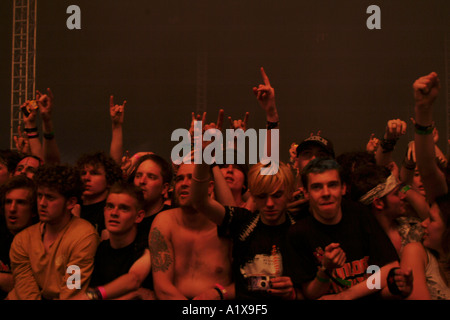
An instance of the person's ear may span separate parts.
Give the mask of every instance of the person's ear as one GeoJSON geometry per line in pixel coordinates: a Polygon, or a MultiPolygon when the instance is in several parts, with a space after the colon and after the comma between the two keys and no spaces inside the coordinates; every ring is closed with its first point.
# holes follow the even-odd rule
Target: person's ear
{"type": "Polygon", "coordinates": [[[346,183],[342,183],[342,193],[340,194],[345,195],[347,190],[347,186],[346,183]]]}
{"type": "Polygon", "coordinates": [[[143,218],[144,220],[145,214],[145,210],[139,210],[135,220],[135,223],[139,223],[142,222],[143,218]]]}
{"type": "Polygon", "coordinates": [[[385,205],[382,199],[378,198],[375,198],[372,203],[373,207],[378,210],[383,210],[385,206],[385,205]]]}
{"type": "Polygon", "coordinates": [[[163,186],[161,194],[162,196],[166,196],[168,194],[169,188],[169,183],[165,182],[167,183],[163,183],[163,186]]]}
{"type": "Polygon", "coordinates": [[[76,197],[70,197],[70,198],[66,200],[66,209],[71,212],[74,208],[77,203],[78,202],[76,197]]]}
{"type": "Polygon", "coordinates": [[[214,186],[215,184],[213,180],[211,180],[210,182],[209,180],[208,191],[208,195],[211,195],[212,194],[214,190],[214,186]]]}

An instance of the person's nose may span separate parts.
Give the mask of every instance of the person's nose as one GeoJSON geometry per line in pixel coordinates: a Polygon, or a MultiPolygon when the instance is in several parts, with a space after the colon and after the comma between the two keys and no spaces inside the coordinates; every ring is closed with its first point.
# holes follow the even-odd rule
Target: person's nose
{"type": "Polygon", "coordinates": [[[274,202],[271,196],[268,196],[266,202],[266,207],[270,208],[274,206],[274,202]]]}
{"type": "Polygon", "coordinates": [[[147,184],[147,180],[145,176],[144,175],[140,177],[138,181],[139,185],[145,185],[147,184]]]}

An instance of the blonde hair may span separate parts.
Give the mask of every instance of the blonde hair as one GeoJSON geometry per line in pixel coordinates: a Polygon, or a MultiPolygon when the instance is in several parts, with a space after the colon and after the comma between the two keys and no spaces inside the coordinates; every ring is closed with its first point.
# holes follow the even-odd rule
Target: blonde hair
{"type": "Polygon", "coordinates": [[[248,178],[249,190],[252,195],[267,194],[272,194],[281,188],[285,188],[284,189],[285,194],[290,195],[294,192],[295,182],[293,174],[290,168],[284,163],[280,161],[278,171],[275,175],[261,175],[260,172],[261,168],[268,166],[260,163],[253,165],[250,169],[248,174],[248,178]]]}

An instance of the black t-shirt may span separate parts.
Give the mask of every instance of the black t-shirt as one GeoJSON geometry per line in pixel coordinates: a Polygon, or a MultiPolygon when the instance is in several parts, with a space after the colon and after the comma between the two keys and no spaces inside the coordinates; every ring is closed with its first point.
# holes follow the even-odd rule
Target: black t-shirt
{"type": "Polygon", "coordinates": [[[144,218],[138,225],[138,234],[137,236],[139,241],[140,241],[147,247],[149,246],[148,241],[149,235],[153,221],[160,212],[171,209],[171,206],[165,204],[160,211],[150,216],[144,218]]]}
{"type": "Polygon", "coordinates": [[[294,221],[289,215],[286,215],[286,221],[280,225],[274,226],[265,225],[261,220],[258,212],[253,213],[245,209],[236,207],[225,207],[226,212],[223,223],[218,228],[219,236],[226,237],[230,237],[233,241],[233,263],[232,268],[236,291],[236,299],[274,299],[274,296],[267,294],[268,279],[267,276],[275,275],[279,276],[284,274],[282,262],[282,257],[286,243],[286,237],[289,228],[294,221]]]}
{"type": "MultiPolygon", "coordinates": [[[[134,242],[127,246],[119,249],[112,248],[109,240],[104,240],[99,245],[97,249],[94,261],[94,268],[91,279],[90,286],[92,287],[101,286],[106,284],[129,272],[129,270],[134,263],[142,256],[146,248],[139,242],[135,240],[134,242]]],[[[145,288],[153,289],[153,284],[151,272],[141,286],[145,288]]]]}
{"type": "MultiPolygon", "coordinates": [[[[291,277],[292,281],[298,286],[315,278],[325,247],[332,243],[339,243],[346,255],[346,262],[343,267],[335,269],[332,274],[337,280],[342,279],[350,286],[366,280],[372,274],[367,272],[367,268],[371,265],[381,267],[388,263],[398,260],[397,252],[385,232],[367,208],[359,204],[342,199],[342,218],[340,222],[334,225],[326,225],[319,222],[310,214],[306,215],[290,228],[288,235],[288,243],[289,253],[285,262],[287,272],[291,277]]],[[[348,288],[345,284],[341,286],[332,281],[331,293],[338,293],[348,288]]]]}
{"type": "Polygon", "coordinates": [[[104,214],[104,210],[106,203],[106,199],[99,202],[93,204],[87,205],[81,205],[80,208],[80,217],[88,221],[94,226],[100,236],[105,227],[104,214]]]}

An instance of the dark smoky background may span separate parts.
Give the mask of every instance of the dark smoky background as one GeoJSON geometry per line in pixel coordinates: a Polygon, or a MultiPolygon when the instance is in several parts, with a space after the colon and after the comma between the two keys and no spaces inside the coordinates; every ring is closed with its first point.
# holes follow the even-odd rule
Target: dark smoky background
{"type": "MultiPolygon", "coordinates": [[[[447,152],[447,89],[445,47],[446,32],[450,32],[450,2],[446,0],[414,1],[398,0],[394,1],[336,0],[318,1],[218,0],[124,0],[92,1],[38,0],[36,80],[36,88],[42,92],[49,86],[55,95],[54,123],[56,137],[64,162],[72,163],[84,152],[108,150],[111,136],[111,124],[109,116],[109,96],[113,94],[117,103],[127,100],[124,129],[124,148],[132,153],[140,151],[152,151],[168,158],[176,142],[171,141],[171,134],[176,128],[189,128],[192,112],[197,110],[197,80],[198,58],[203,57],[207,65],[206,108],[208,121],[215,121],[220,108],[224,108],[226,117],[243,118],[246,111],[250,112],[249,126],[256,129],[265,128],[265,117],[252,92],[252,87],[261,83],[260,66],[264,67],[275,90],[280,119],[280,153],[282,161],[288,160],[290,143],[300,141],[317,130],[333,141],[337,153],[364,149],[372,132],[381,139],[388,119],[400,118],[409,124],[407,133],[399,142],[395,151],[395,159],[400,162],[413,135],[410,119],[414,112],[411,86],[415,79],[432,71],[440,75],[443,90],[435,105],[435,117],[440,136],[439,146],[447,152]],[[81,30],[70,30],[66,27],[67,7],[74,4],[81,8],[81,30]],[[366,27],[367,9],[373,3],[381,8],[381,30],[370,30],[366,27]]],[[[8,148],[10,139],[12,1],[2,1],[0,5],[1,23],[1,93],[0,148],[8,148]]]]}

